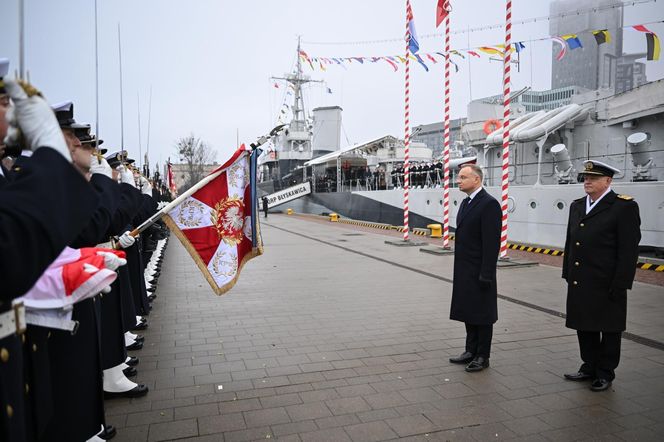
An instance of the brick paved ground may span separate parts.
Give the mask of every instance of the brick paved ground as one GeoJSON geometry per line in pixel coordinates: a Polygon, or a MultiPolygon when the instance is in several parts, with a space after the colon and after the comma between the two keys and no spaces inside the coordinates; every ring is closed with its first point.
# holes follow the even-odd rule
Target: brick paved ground
{"type": "MultiPolygon", "coordinates": [[[[375,441],[402,438],[410,440],[660,440],[664,432],[664,351],[623,339],[623,358],[612,390],[601,393],[589,392],[587,385],[562,381],[561,373],[579,368],[576,339],[561,318],[507,301],[499,301],[499,321],[495,327],[491,369],[471,375],[446,360],[462,351],[465,333],[462,324],[448,320],[451,285],[426,273],[450,279],[453,258],[422,254],[415,248],[397,248],[384,244],[385,237],[377,233],[355,232],[331,224],[323,225],[292,217],[272,215],[263,228],[266,254],[248,263],[237,286],[223,298],[214,295],[179,242],[173,236],[168,247],[144,349],[136,354],[141,359],[138,378],[152,389],[144,399],[106,401],[107,422],[119,428],[115,441],[157,441],[162,440],[233,441],[275,439],[291,441],[375,441]]],[[[563,307],[564,297],[558,269],[543,265],[537,268],[500,271],[499,292],[552,309],[563,307]]],[[[629,331],[664,342],[664,305],[660,288],[638,283],[630,297],[629,331]]]]}

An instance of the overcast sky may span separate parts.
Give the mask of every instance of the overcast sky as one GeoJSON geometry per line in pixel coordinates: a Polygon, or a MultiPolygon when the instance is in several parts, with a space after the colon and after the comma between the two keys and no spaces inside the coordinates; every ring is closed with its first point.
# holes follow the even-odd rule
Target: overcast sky
{"type": "MultiPolygon", "coordinates": [[[[178,138],[193,133],[211,144],[218,153],[217,160],[224,161],[236,147],[237,132],[241,142],[251,142],[274,126],[285,89],[275,89],[269,76],[281,76],[293,69],[298,35],[302,36],[304,50],[311,56],[335,57],[397,55],[404,52],[404,0],[292,0],[270,1],[191,0],[186,2],[169,0],[98,0],[100,135],[109,149],[119,150],[121,142],[118,36],[118,23],[121,28],[124,104],[124,145],[134,157],[139,157],[138,114],[140,104],[142,153],[146,150],[148,134],[148,104],[152,88],[149,141],[150,162],[162,164],[169,156],[175,161],[174,144],[178,138]],[[364,42],[389,39],[383,43],[329,44],[340,42],[364,42]]],[[[76,120],[95,124],[94,0],[25,0],[26,66],[33,84],[43,91],[50,103],[73,100],[76,120]]],[[[326,72],[305,70],[314,79],[325,81],[326,86],[310,85],[305,96],[307,107],[339,105],[344,108],[342,145],[350,144],[388,134],[403,137],[404,70],[395,73],[386,63],[360,65],[356,63],[343,68],[331,66],[326,72]]],[[[459,72],[452,74],[452,118],[465,116],[471,89],[473,99],[502,92],[502,63],[484,59],[459,62],[459,72]]],[[[442,121],[443,74],[441,62],[426,73],[419,65],[411,63],[411,120],[413,125],[442,121]]],[[[527,44],[519,73],[513,72],[513,90],[529,85],[535,90],[550,89],[551,41],[527,44]]],[[[504,2],[497,0],[453,0],[452,31],[504,22],[504,2]]],[[[18,0],[0,1],[0,57],[10,57],[12,71],[18,67],[18,0]]],[[[423,37],[435,32],[435,0],[411,0],[422,52],[442,51],[442,37],[423,37]]],[[[503,28],[452,35],[452,46],[461,48],[497,44],[504,40],[503,28]]],[[[626,7],[624,25],[664,20],[664,8],[661,1],[626,7]]],[[[550,0],[513,0],[513,21],[548,15],[550,0]]],[[[548,22],[544,21],[513,26],[513,40],[521,41],[549,36],[548,22]]],[[[645,52],[645,37],[636,31],[626,29],[624,52],[645,52]]],[[[648,81],[664,78],[664,53],[660,62],[647,62],[648,81]]],[[[664,22],[647,26],[664,39],[664,22]]]]}

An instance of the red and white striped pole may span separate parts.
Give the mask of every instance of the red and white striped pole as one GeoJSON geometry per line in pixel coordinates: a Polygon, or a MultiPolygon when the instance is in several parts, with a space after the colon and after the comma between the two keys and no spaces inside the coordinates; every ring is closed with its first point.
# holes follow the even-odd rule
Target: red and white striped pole
{"type": "Polygon", "coordinates": [[[510,77],[511,47],[511,36],[512,0],[506,0],[506,14],[504,60],[504,75],[503,82],[504,96],[503,131],[502,168],[502,192],[501,197],[502,219],[501,235],[500,258],[506,258],[507,252],[508,203],[509,175],[509,140],[510,106],[510,77]]]}
{"type": "Polygon", "coordinates": [[[444,74],[444,136],[443,159],[444,174],[443,193],[443,248],[449,248],[449,202],[450,172],[449,168],[450,152],[450,51],[450,20],[449,13],[451,9],[447,1],[444,5],[448,13],[445,17],[445,44],[444,51],[445,55],[444,74]]]}
{"type": "Polygon", "coordinates": [[[412,12],[410,0],[406,0],[406,40],[405,73],[405,125],[404,148],[404,222],[403,241],[409,241],[409,156],[410,134],[409,107],[410,85],[410,71],[409,66],[410,52],[409,48],[410,40],[410,36],[409,23],[412,18],[412,12]]]}

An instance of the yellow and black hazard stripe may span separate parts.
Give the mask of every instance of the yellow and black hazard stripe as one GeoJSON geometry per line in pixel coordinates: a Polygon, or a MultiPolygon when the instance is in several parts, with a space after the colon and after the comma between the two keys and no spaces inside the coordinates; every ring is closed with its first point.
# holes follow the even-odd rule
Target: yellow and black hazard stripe
{"type": "MultiPolygon", "coordinates": [[[[550,248],[531,246],[522,244],[508,243],[507,247],[512,250],[523,251],[561,257],[564,255],[564,251],[550,248]]],[[[386,230],[395,230],[402,233],[405,230],[403,226],[396,226],[385,224],[339,218],[338,222],[386,230]]],[[[664,265],[641,262],[637,262],[637,268],[659,272],[664,272],[664,265]]],[[[430,236],[430,229],[423,229],[417,228],[412,231],[413,235],[424,236],[430,236]]],[[[452,241],[456,237],[451,233],[449,237],[452,241]]]]}
{"type": "Polygon", "coordinates": [[[645,270],[651,270],[657,272],[664,272],[664,265],[661,265],[644,262],[638,262],[636,267],[645,270]]]}
{"type": "Polygon", "coordinates": [[[360,226],[381,229],[386,230],[390,230],[393,226],[385,224],[375,223],[363,221],[354,220],[339,218],[337,222],[360,226]]]}
{"type": "Polygon", "coordinates": [[[565,253],[560,250],[544,248],[525,245],[519,244],[508,243],[507,247],[512,250],[525,251],[529,252],[545,254],[555,256],[561,256],[565,253]]]}

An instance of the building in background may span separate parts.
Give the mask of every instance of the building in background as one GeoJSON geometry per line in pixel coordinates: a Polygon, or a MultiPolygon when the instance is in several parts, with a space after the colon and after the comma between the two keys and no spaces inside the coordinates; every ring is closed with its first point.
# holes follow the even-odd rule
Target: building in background
{"type": "MultiPolygon", "coordinates": [[[[187,164],[171,164],[175,183],[178,190],[181,194],[183,186],[189,181],[190,170],[190,166],[187,164]]],[[[220,165],[217,162],[213,164],[203,165],[202,168],[204,170],[203,177],[206,176],[220,165]]],[[[167,166],[166,164],[164,167],[164,177],[168,177],[167,166]]]]}
{"type": "Polygon", "coordinates": [[[549,27],[550,35],[557,36],[576,34],[583,47],[575,49],[569,49],[562,60],[557,60],[556,56],[561,48],[555,43],[552,49],[552,69],[551,86],[552,90],[573,86],[578,86],[589,90],[608,89],[617,94],[646,83],[645,64],[635,60],[647,57],[645,53],[623,54],[623,11],[622,2],[618,0],[553,0],[550,6],[550,13],[552,17],[568,12],[597,8],[594,12],[587,14],[573,14],[560,18],[551,18],[549,27]],[[593,35],[587,31],[607,29],[610,34],[610,42],[598,45],[593,35]]]}
{"type": "MultiPolygon", "coordinates": [[[[444,125],[442,121],[437,123],[425,124],[413,127],[412,134],[413,142],[419,142],[423,143],[432,150],[433,158],[438,158],[442,155],[444,136],[444,125]]],[[[461,128],[467,119],[464,118],[450,120],[450,144],[451,150],[454,150],[460,140],[461,128]]]]}

